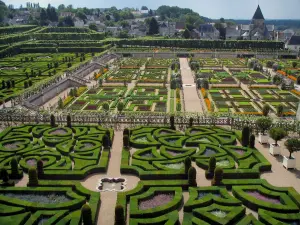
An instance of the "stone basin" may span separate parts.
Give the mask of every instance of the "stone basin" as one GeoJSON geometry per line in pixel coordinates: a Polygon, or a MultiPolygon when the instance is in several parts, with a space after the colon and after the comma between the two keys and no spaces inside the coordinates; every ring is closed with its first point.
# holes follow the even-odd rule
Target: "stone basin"
{"type": "Polygon", "coordinates": [[[104,191],[115,191],[113,192],[123,191],[126,187],[126,179],[124,178],[101,178],[98,185],[97,190],[104,191]]]}

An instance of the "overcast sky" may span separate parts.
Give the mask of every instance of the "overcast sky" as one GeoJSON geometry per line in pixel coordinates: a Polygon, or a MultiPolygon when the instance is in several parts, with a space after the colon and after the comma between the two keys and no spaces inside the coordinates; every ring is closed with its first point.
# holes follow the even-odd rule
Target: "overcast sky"
{"type": "MultiPolygon", "coordinates": [[[[260,5],[265,18],[272,19],[300,19],[300,0],[162,0],[145,0],[141,1],[133,0],[93,0],[95,1],[89,0],[84,1],[80,0],[40,0],[31,2],[39,2],[41,6],[47,6],[48,3],[57,7],[61,3],[67,5],[71,4],[75,7],[102,8],[107,8],[115,5],[118,8],[130,7],[139,8],[143,5],[147,6],[148,8],[155,9],[163,4],[166,5],[190,8],[197,12],[203,16],[216,19],[222,17],[236,19],[251,19],[257,7],[258,1],[260,5]]],[[[26,5],[26,1],[18,0],[3,0],[7,4],[12,4],[18,8],[21,4],[26,5]]]]}

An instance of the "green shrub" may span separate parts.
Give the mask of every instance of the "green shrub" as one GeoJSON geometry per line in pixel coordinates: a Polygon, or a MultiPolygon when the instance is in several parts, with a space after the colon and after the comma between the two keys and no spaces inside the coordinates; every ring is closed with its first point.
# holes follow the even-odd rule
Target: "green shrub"
{"type": "Polygon", "coordinates": [[[38,186],[38,179],[37,172],[36,168],[32,167],[31,167],[28,172],[29,177],[29,181],[28,186],[38,186]]]}
{"type": "Polygon", "coordinates": [[[213,155],[212,157],[210,157],[209,161],[209,165],[208,169],[205,174],[206,178],[209,179],[213,178],[215,169],[216,167],[216,159],[213,155]]]}
{"type": "Polygon", "coordinates": [[[275,145],[277,146],[277,142],[284,138],[287,134],[282,128],[272,128],[271,130],[270,128],[269,134],[271,138],[275,141],[275,145]]]}
{"type": "Polygon", "coordinates": [[[124,214],[124,209],[122,205],[117,205],[115,208],[115,225],[125,225],[126,223],[125,217],[124,214]]]}
{"type": "Polygon", "coordinates": [[[0,174],[1,178],[3,182],[3,183],[7,183],[9,180],[9,176],[7,170],[4,168],[2,168],[0,174]]]}
{"type": "Polygon", "coordinates": [[[129,139],[128,135],[124,135],[123,138],[123,146],[127,148],[129,147],[129,139]]]}
{"type": "Polygon", "coordinates": [[[40,158],[37,162],[37,168],[38,178],[41,178],[44,173],[43,166],[43,162],[40,158]]]}
{"type": "Polygon", "coordinates": [[[71,126],[71,116],[69,115],[67,115],[67,127],[71,128],[72,124],[71,126]]]}
{"type": "Polygon", "coordinates": [[[272,119],[265,117],[264,118],[260,118],[256,120],[256,124],[261,131],[264,136],[266,130],[270,129],[270,128],[272,125],[272,119]]]}
{"type": "Polygon", "coordinates": [[[270,107],[268,104],[265,104],[263,107],[262,111],[264,116],[268,116],[269,113],[271,108],[270,107]]]}
{"type": "Polygon", "coordinates": [[[19,173],[18,162],[16,157],[13,157],[10,164],[11,164],[11,178],[13,179],[17,179],[19,177],[19,173]]]}
{"type": "Polygon", "coordinates": [[[51,113],[50,120],[50,125],[53,127],[57,126],[55,124],[55,116],[52,114],[51,113]]]}
{"type": "Polygon", "coordinates": [[[289,153],[290,153],[289,158],[292,159],[292,153],[295,152],[300,151],[300,140],[297,138],[291,138],[287,140],[286,140],[284,144],[287,149],[288,149],[289,153]]]}
{"type": "Polygon", "coordinates": [[[123,131],[123,136],[128,135],[126,136],[130,137],[130,132],[128,128],[125,128],[123,131]]]}
{"type": "Polygon", "coordinates": [[[175,130],[175,119],[173,115],[171,116],[170,117],[170,128],[174,130],[175,130]]]}
{"type": "Polygon", "coordinates": [[[88,204],[84,204],[81,209],[82,215],[83,224],[86,225],[90,225],[94,224],[92,222],[92,213],[91,208],[88,204]]]}
{"type": "Polygon", "coordinates": [[[249,147],[251,148],[255,148],[255,135],[253,134],[251,134],[249,142],[249,147]]]}
{"type": "Polygon", "coordinates": [[[212,185],[215,186],[220,185],[222,184],[223,174],[223,169],[219,167],[217,167],[214,172],[214,176],[212,181],[212,185]]]}
{"type": "Polygon", "coordinates": [[[197,186],[196,177],[196,169],[194,167],[190,167],[188,171],[188,181],[190,186],[197,186]]]}
{"type": "Polygon", "coordinates": [[[185,166],[185,173],[188,174],[188,172],[192,164],[191,163],[191,158],[190,157],[186,157],[184,162],[185,166]]]}
{"type": "Polygon", "coordinates": [[[192,127],[193,125],[193,118],[191,116],[189,119],[189,127],[192,127]]]}
{"type": "Polygon", "coordinates": [[[243,147],[247,147],[249,145],[249,141],[250,131],[249,126],[248,128],[247,126],[243,128],[242,133],[242,145],[243,147]]]}
{"type": "Polygon", "coordinates": [[[108,135],[104,135],[102,141],[104,149],[110,148],[109,147],[109,139],[108,135]]]}
{"type": "Polygon", "coordinates": [[[277,115],[278,117],[282,117],[283,116],[284,108],[282,104],[279,104],[277,107],[277,115]]]}

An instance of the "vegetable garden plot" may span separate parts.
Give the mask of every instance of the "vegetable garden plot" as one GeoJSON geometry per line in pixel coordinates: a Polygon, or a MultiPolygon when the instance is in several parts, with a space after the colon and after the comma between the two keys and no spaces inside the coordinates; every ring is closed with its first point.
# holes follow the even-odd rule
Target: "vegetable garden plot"
{"type": "Polygon", "coordinates": [[[130,90],[126,96],[124,103],[125,107],[124,111],[146,111],[165,112],[167,111],[167,107],[168,89],[160,87],[154,87],[149,86],[145,87],[137,87],[130,90]]]}
{"type": "Polygon", "coordinates": [[[166,69],[146,69],[148,70],[144,70],[139,77],[138,82],[139,83],[161,83],[166,82],[168,74],[168,70],[166,69]]]}

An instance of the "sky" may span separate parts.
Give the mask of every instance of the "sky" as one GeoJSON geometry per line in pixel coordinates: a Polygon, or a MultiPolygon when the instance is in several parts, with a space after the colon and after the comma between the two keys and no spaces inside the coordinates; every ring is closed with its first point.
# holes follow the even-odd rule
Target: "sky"
{"type": "MultiPolygon", "coordinates": [[[[258,3],[261,7],[263,14],[266,19],[300,19],[300,15],[299,11],[300,7],[300,0],[162,0],[145,0],[141,1],[133,0],[88,0],[84,1],[80,0],[41,0],[37,1],[31,1],[36,3],[39,2],[41,6],[46,7],[49,3],[52,5],[57,7],[59,4],[63,4],[67,5],[71,4],[75,7],[100,8],[108,8],[114,6],[118,8],[118,9],[126,7],[140,8],[143,4],[149,8],[156,9],[162,5],[176,6],[184,8],[189,8],[197,12],[202,16],[208,17],[213,19],[217,19],[222,17],[226,19],[251,19],[257,7],[258,3]]],[[[12,4],[16,7],[19,7],[22,3],[25,7],[27,1],[17,0],[3,0],[7,4],[12,4]]]]}

